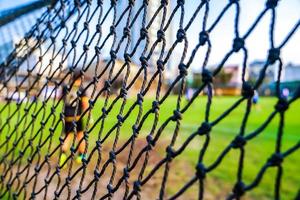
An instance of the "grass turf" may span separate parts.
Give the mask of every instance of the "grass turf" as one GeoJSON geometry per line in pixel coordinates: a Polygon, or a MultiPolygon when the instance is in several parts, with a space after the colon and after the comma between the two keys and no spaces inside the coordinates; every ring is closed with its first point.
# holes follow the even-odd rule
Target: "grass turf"
{"type": "MultiPolygon", "coordinates": [[[[246,184],[251,183],[261,168],[269,157],[275,150],[275,146],[279,121],[279,117],[277,115],[262,133],[247,143],[246,149],[243,179],[246,184]]],[[[246,102],[243,102],[240,106],[214,127],[210,133],[211,137],[210,144],[204,158],[204,163],[207,167],[214,162],[223,150],[239,132],[246,106],[246,102]]],[[[9,124],[5,126],[0,136],[1,146],[0,155],[5,153],[8,149],[12,148],[13,144],[20,135],[22,130],[26,130],[24,136],[15,149],[15,154],[18,155],[18,149],[22,149],[22,140],[26,146],[29,138],[35,135],[40,127],[40,121],[50,113],[51,103],[50,101],[46,107],[38,116],[33,126],[26,127],[31,119],[30,116],[20,124],[18,123],[18,115],[24,115],[24,109],[27,105],[25,103],[21,104],[21,109],[9,120],[9,124]],[[17,122],[19,131],[13,133],[9,141],[4,144],[6,133],[11,133],[17,122]]],[[[231,150],[218,167],[207,175],[207,189],[212,196],[217,197],[231,190],[236,180],[239,152],[238,150],[231,150]]],[[[204,117],[206,101],[206,97],[199,97],[183,115],[177,141],[175,145],[175,149],[182,145],[185,139],[200,126],[203,121],[204,117]]],[[[299,150],[286,158],[283,164],[284,174],[283,172],[281,191],[282,199],[290,199],[294,198],[300,186],[299,166],[300,162],[299,150]]],[[[296,101],[290,107],[285,116],[285,120],[284,133],[282,147],[283,151],[299,142],[299,124],[300,102],[296,101]]],[[[246,135],[258,128],[264,122],[274,109],[276,102],[276,98],[260,98],[259,104],[253,107],[246,128],[246,135]]],[[[275,168],[270,168],[266,173],[259,186],[252,191],[245,195],[254,199],[272,199],[275,181],[275,176],[276,172],[275,168]]],[[[199,136],[194,139],[187,148],[176,160],[184,163],[187,169],[194,169],[197,163],[199,152],[203,145],[204,137],[199,136]]],[[[238,97],[214,97],[211,111],[210,120],[214,120],[234,103],[238,97]]],[[[173,115],[176,104],[176,96],[171,96],[160,107],[158,128],[169,116],[173,115]]],[[[120,130],[120,140],[124,141],[133,133],[131,128],[137,118],[138,108],[135,108],[130,116],[123,124],[120,130]]],[[[43,132],[38,134],[33,141],[33,145],[37,145],[39,141],[44,141],[49,134],[48,128],[58,120],[62,106],[60,103],[55,114],[57,117],[51,117],[46,126],[43,132]]],[[[120,99],[109,114],[105,121],[105,125],[102,137],[117,121],[117,116],[121,107],[120,99]]],[[[170,122],[161,135],[161,140],[166,143],[170,142],[175,126],[175,122],[170,122]]],[[[145,122],[143,126],[139,137],[144,138],[150,131],[153,124],[154,116],[150,115],[145,122]]],[[[13,103],[1,113],[1,126],[3,126],[8,115],[12,114],[16,109],[16,104],[13,103]]],[[[91,113],[95,122],[100,115],[102,107],[104,103],[103,99],[99,99],[91,113]]],[[[100,122],[89,135],[90,149],[95,146],[95,141],[97,140],[100,127],[100,122]]],[[[62,128],[61,122],[56,129],[52,141],[52,148],[59,144],[59,138],[62,128]]],[[[152,104],[153,99],[147,98],[143,104],[144,113],[150,109],[152,104]]],[[[174,184],[168,189],[168,193],[173,193],[181,187],[184,182],[174,184]]],[[[134,101],[133,99],[128,99],[123,113],[125,114],[134,101]]],[[[176,168],[175,172],[185,180],[188,173],[180,172],[181,168],[176,168]]],[[[39,109],[43,105],[39,102],[36,106],[31,108],[30,114],[39,109]]],[[[47,143],[41,150],[41,154],[45,154],[49,151],[47,143]]],[[[25,153],[25,158],[33,153],[29,147],[25,153]]],[[[109,136],[108,141],[113,141],[116,130],[109,136]]],[[[195,186],[186,193],[195,194],[195,186]]],[[[157,150],[163,155],[165,150],[157,150]]],[[[186,104],[185,99],[182,104],[186,104]]],[[[27,162],[24,158],[22,162],[27,162]]],[[[5,106],[3,102],[1,107],[5,106]]]]}

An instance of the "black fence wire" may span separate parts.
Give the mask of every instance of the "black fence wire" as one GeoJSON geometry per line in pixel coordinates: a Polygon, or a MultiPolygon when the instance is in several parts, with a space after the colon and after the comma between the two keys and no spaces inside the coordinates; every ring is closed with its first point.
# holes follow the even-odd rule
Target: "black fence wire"
{"type": "Polygon", "coordinates": [[[230,0],[211,24],[206,23],[212,8],[209,0],[194,1],[196,9],[189,20],[184,24],[186,2],[182,0],[172,1],[173,6],[166,0],[161,0],[155,10],[150,11],[151,1],[145,0],[129,0],[121,6],[119,1],[111,0],[106,8],[105,1],[59,0],[39,17],[36,23],[14,49],[1,65],[1,85],[0,91],[3,104],[0,109],[0,181],[0,199],[153,199],[142,195],[144,190],[157,191],[154,199],[180,199],[189,188],[196,185],[194,199],[203,199],[205,194],[205,178],[220,165],[225,157],[233,150],[239,155],[236,166],[237,172],[231,194],[223,197],[229,199],[239,199],[246,193],[258,187],[264,175],[269,168],[275,168],[274,185],[274,199],[280,199],[281,194],[280,189],[284,165],[283,161],[292,153],[299,152],[300,140],[283,152],[282,148],[286,110],[300,97],[300,88],[288,99],[281,97],[280,80],[283,63],[281,53],[287,43],[299,31],[300,19],[277,46],[274,41],[274,30],[278,0],[267,0],[264,8],[244,34],[239,29],[240,4],[239,0],[230,0]],[[241,97],[216,119],[211,119],[214,80],[230,57],[237,52],[243,56],[241,97]],[[245,146],[262,133],[277,115],[279,120],[274,152],[265,163],[250,183],[243,181],[245,154],[245,146]],[[247,132],[247,122],[251,112],[253,92],[261,86],[266,75],[266,70],[273,65],[278,65],[278,75],[276,83],[277,104],[266,120],[254,132],[247,132]],[[271,15],[269,31],[269,51],[263,67],[254,84],[247,82],[245,77],[248,59],[248,50],[245,42],[267,13],[271,15]],[[213,163],[208,164],[203,161],[212,137],[211,133],[215,127],[241,104],[246,105],[239,131],[213,163]],[[230,8],[235,9],[234,28],[234,38],[232,47],[213,71],[208,69],[207,65],[213,45],[210,36],[230,8]],[[193,174],[186,182],[177,181],[181,188],[174,192],[167,192],[174,159],[184,153],[197,138],[204,142],[198,145],[199,155],[193,174]],[[78,108],[84,93],[89,97],[88,108],[81,112],[78,120],[75,115],[72,124],[74,135],[69,153],[62,150],[68,135],[62,131],[66,124],[65,99],[76,85],[75,80],[71,78],[79,71],[80,86],[75,98],[70,103],[78,108]],[[205,114],[204,121],[177,146],[178,140],[184,116],[204,90],[206,94],[205,114]],[[196,64],[202,68],[202,83],[187,102],[183,100],[187,79],[188,71],[198,52],[202,47],[205,51],[204,62],[196,64]],[[176,65],[177,72],[171,83],[165,86],[164,79],[169,70],[167,66],[177,46],[181,47],[180,63],[176,65]],[[164,133],[169,130],[172,128],[171,138],[163,155],[153,164],[151,158],[164,133]],[[202,30],[199,34],[198,44],[189,44],[186,35],[193,23],[199,24],[199,14],[202,10],[204,14],[201,20],[202,30]],[[167,112],[167,118],[161,123],[160,110],[172,94],[177,87],[175,110],[167,112]],[[176,39],[168,46],[166,32],[170,30],[176,15],[180,15],[177,27],[173,31],[177,32],[176,39]],[[76,142],[77,128],[77,121],[86,118],[82,139],[76,142]],[[77,152],[84,143],[84,155],[79,166],[75,163],[77,152]],[[157,174],[160,170],[158,185],[145,187],[157,174]],[[151,120],[151,127],[146,128],[146,136],[141,135],[145,122],[151,120]],[[155,99],[150,106],[145,106],[145,99],[148,95],[155,99]],[[132,128],[126,134],[122,126],[128,122],[132,128]],[[132,28],[139,25],[138,36],[133,37],[132,28]],[[111,123],[111,114],[116,112],[116,119],[111,123]],[[108,48],[109,59],[102,59],[108,48]],[[156,30],[154,40],[149,31],[156,30]],[[67,156],[61,163],[60,159],[65,152],[67,156]],[[134,63],[132,58],[138,58],[139,63],[134,63]],[[192,47],[191,54],[186,53],[192,47]],[[64,85],[66,92],[61,92],[64,85]],[[155,26],[159,20],[159,27],[155,26]]]}

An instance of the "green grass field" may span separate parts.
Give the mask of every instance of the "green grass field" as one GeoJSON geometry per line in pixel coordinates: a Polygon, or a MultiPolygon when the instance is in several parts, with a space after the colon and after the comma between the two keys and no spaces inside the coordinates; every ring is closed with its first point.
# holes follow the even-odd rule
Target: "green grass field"
{"type": "MultiPolygon", "coordinates": [[[[279,120],[277,115],[265,130],[255,138],[247,143],[244,166],[244,173],[243,178],[245,183],[248,184],[252,182],[261,168],[269,157],[275,150],[275,145],[279,120]]],[[[246,102],[244,102],[211,130],[211,140],[207,151],[204,158],[204,164],[207,166],[213,163],[223,150],[239,132],[242,119],[246,106],[246,102]]],[[[231,190],[236,180],[236,176],[239,154],[239,150],[231,150],[218,167],[207,175],[207,179],[206,190],[212,199],[216,199],[225,195],[231,190]]],[[[181,180],[171,185],[173,186],[167,189],[169,194],[176,192],[192,175],[198,159],[199,152],[203,145],[204,137],[199,136],[194,139],[182,154],[173,161],[179,165],[171,167],[170,177],[173,173],[181,180]]],[[[293,199],[300,188],[300,151],[297,151],[284,160],[283,167],[284,171],[283,173],[281,189],[282,199],[293,199]]],[[[191,133],[197,130],[199,126],[203,122],[206,102],[206,97],[199,97],[183,115],[178,137],[175,145],[175,149],[179,147],[191,133]]],[[[300,102],[296,101],[290,107],[285,116],[285,122],[282,149],[284,151],[298,142],[300,138],[299,134],[300,122],[299,124],[300,102]]],[[[274,109],[276,102],[276,98],[261,98],[259,104],[252,109],[246,128],[246,135],[258,128],[264,122],[274,109]]],[[[273,199],[276,169],[269,167],[259,186],[245,195],[250,199],[273,199]]],[[[234,103],[238,99],[235,97],[215,97],[212,104],[210,120],[214,120],[234,103]]],[[[138,108],[136,108],[124,123],[120,130],[120,145],[133,133],[131,128],[135,121],[138,113],[138,108]]],[[[176,105],[176,96],[168,98],[160,108],[159,125],[163,123],[165,119],[172,115],[176,105]]],[[[165,146],[162,144],[169,144],[175,127],[175,122],[170,122],[160,137],[161,145],[155,150],[163,157],[165,146]]],[[[119,100],[107,117],[102,137],[117,121],[116,117],[121,107],[121,101],[119,100]]],[[[35,146],[39,140],[43,141],[48,135],[48,128],[59,119],[61,104],[57,110],[56,117],[52,117],[46,125],[45,130],[34,139],[33,143],[35,146]]],[[[24,130],[24,123],[20,123],[18,130],[6,144],[0,150],[0,155],[5,153],[6,147],[11,148],[16,138],[20,137],[21,130],[24,130]]],[[[6,126],[0,136],[1,145],[5,139],[7,132],[11,132],[18,120],[18,112],[14,117],[10,119],[10,126],[6,126]]],[[[152,114],[143,125],[139,138],[144,138],[150,132],[154,118],[152,114]]],[[[24,137],[25,145],[30,136],[31,132],[35,133],[40,127],[39,123],[43,118],[43,110],[38,117],[34,126],[27,130],[24,137]]],[[[89,151],[95,146],[95,142],[98,137],[100,122],[89,136],[89,151]]],[[[104,100],[100,99],[96,104],[92,112],[94,122],[100,116],[104,100]]],[[[50,150],[59,144],[58,138],[61,134],[62,126],[60,123],[54,134],[50,150]]],[[[10,113],[8,107],[1,115],[1,126],[3,126],[8,114],[15,112],[16,104],[10,105],[10,113]]],[[[190,199],[196,199],[197,189],[197,185],[187,191],[190,199]]],[[[143,107],[144,113],[149,110],[153,99],[148,98],[144,102],[143,107]]],[[[123,113],[126,113],[130,106],[135,100],[129,98],[123,113]]],[[[115,136],[115,130],[109,137],[107,145],[110,145],[115,136]]],[[[47,106],[44,113],[46,117],[50,112],[51,102],[47,106]]],[[[48,145],[44,145],[42,149],[42,155],[48,152],[48,145]]],[[[21,141],[15,151],[17,156],[17,149],[22,149],[21,141]]],[[[31,154],[30,148],[25,153],[25,157],[31,154]]],[[[38,102],[36,110],[42,105],[38,102]]],[[[24,111],[19,112],[20,116],[24,115],[24,111]]],[[[26,106],[25,103],[21,105],[22,109],[26,106]]],[[[28,117],[27,123],[32,118],[28,117]]],[[[181,104],[186,104],[185,100],[181,104]]],[[[22,160],[26,163],[26,158],[22,160]]]]}

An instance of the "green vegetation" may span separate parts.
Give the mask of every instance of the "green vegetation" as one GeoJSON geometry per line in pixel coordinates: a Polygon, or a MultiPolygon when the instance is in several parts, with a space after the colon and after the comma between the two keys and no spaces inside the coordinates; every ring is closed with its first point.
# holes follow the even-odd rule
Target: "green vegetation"
{"type": "MultiPolygon", "coordinates": [[[[245,160],[243,178],[246,185],[252,182],[261,168],[269,157],[275,150],[275,145],[279,120],[278,114],[263,132],[247,143],[246,148],[245,160]]],[[[204,164],[208,166],[213,163],[220,154],[239,132],[240,127],[246,107],[246,102],[243,103],[212,129],[210,144],[204,158],[204,164]]],[[[206,191],[216,197],[226,194],[231,190],[236,180],[239,152],[238,150],[231,150],[218,167],[207,175],[206,191]]],[[[20,137],[22,130],[25,130],[25,134],[15,150],[15,155],[18,155],[18,150],[22,148],[22,141],[27,146],[29,138],[35,135],[40,127],[40,122],[43,118],[43,111],[46,118],[50,112],[52,102],[49,102],[44,110],[40,112],[33,126],[26,128],[31,119],[31,115],[20,124],[17,123],[24,113],[25,103],[21,105],[22,111],[17,113],[11,118],[9,123],[1,133],[0,138],[1,144],[5,141],[6,133],[12,131],[16,124],[18,124],[18,131],[13,134],[11,138],[0,150],[0,156],[6,152],[6,148],[11,149],[15,139],[20,137]]],[[[183,153],[173,161],[179,164],[171,169],[170,173],[179,176],[182,180],[172,184],[172,188],[167,191],[172,194],[181,187],[183,182],[188,180],[192,177],[198,158],[199,152],[203,145],[204,137],[198,136],[189,145],[183,153]]],[[[199,127],[203,121],[204,117],[206,102],[206,97],[199,97],[183,115],[177,140],[175,145],[175,149],[181,146],[185,139],[199,127]]],[[[300,181],[299,169],[300,159],[300,152],[297,151],[284,160],[283,167],[284,170],[281,189],[282,199],[293,199],[299,189],[300,181]]],[[[284,137],[283,135],[282,152],[299,142],[299,125],[300,102],[296,101],[290,107],[285,116],[284,137]]],[[[259,104],[253,107],[246,128],[246,135],[255,130],[264,122],[274,109],[276,102],[276,98],[260,98],[259,104]]],[[[269,168],[258,187],[245,195],[252,199],[273,199],[273,195],[276,171],[275,168],[269,168]]],[[[237,99],[237,97],[214,97],[211,109],[210,121],[215,119],[232,105],[237,99]]],[[[176,97],[173,96],[168,98],[160,107],[158,128],[168,117],[172,115],[176,105],[176,97]]],[[[133,111],[130,116],[123,124],[120,130],[120,141],[118,147],[132,134],[132,125],[135,123],[138,111],[138,106],[133,111]]],[[[160,140],[162,144],[156,150],[162,157],[165,153],[165,148],[171,140],[175,127],[175,122],[171,121],[162,133],[160,140]]],[[[33,146],[38,144],[39,140],[44,141],[49,135],[49,128],[57,122],[63,105],[59,105],[54,115],[49,119],[44,130],[37,135],[33,141],[33,146]]],[[[102,139],[106,132],[117,122],[117,116],[121,107],[122,100],[119,100],[109,114],[105,121],[105,126],[102,135],[102,139]]],[[[145,122],[141,130],[139,138],[144,138],[150,131],[153,124],[154,117],[152,113],[145,122]]],[[[89,135],[89,150],[94,147],[97,140],[101,122],[97,125],[89,135]]],[[[3,126],[7,117],[14,112],[16,108],[16,104],[12,104],[1,113],[1,126],[3,126]]],[[[104,99],[100,99],[96,104],[92,112],[93,120],[96,121],[101,114],[101,109],[104,103],[104,99]]],[[[62,128],[61,122],[56,129],[52,141],[51,151],[59,142],[59,138],[62,128]]],[[[150,109],[152,104],[153,99],[148,98],[144,100],[143,107],[144,113],[150,109]]],[[[123,114],[127,112],[134,99],[128,99],[123,114]]],[[[114,140],[116,132],[114,130],[108,139],[108,145],[114,140]]],[[[49,150],[47,142],[41,150],[41,154],[46,154],[49,150]]],[[[30,147],[25,153],[25,157],[27,157],[32,154],[30,147]]],[[[195,198],[195,192],[190,189],[186,193],[194,195],[190,197],[195,198]]],[[[36,112],[43,105],[39,102],[36,106],[36,112]]],[[[185,99],[182,99],[182,107],[187,103],[185,99]]],[[[32,114],[33,106],[28,114],[32,114]]],[[[22,160],[26,163],[26,158],[22,160]]],[[[1,107],[5,106],[4,102],[1,107]]],[[[197,189],[196,185],[193,189],[197,189]]]]}

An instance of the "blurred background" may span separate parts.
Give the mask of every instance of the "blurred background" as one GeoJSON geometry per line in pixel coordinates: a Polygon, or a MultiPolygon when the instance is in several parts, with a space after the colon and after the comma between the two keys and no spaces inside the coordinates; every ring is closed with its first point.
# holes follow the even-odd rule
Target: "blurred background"
{"type": "MultiPolygon", "coordinates": [[[[73,65],[83,69],[88,65],[84,78],[83,85],[88,86],[97,74],[111,64],[111,49],[116,46],[112,38],[107,39],[96,60],[94,47],[100,46],[111,30],[110,26],[114,23],[114,15],[110,13],[103,22],[101,32],[103,36],[102,41],[94,39],[93,34],[97,32],[98,17],[100,10],[96,1],[92,1],[89,14],[84,14],[82,18],[86,18],[95,11],[95,15],[89,19],[89,32],[78,38],[75,51],[70,41],[63,45],[63,41],[76,22],[78,30],[84,29],[84,20],[78,21],[77,14],[71,15],[62,31],[56,34],[54,45],[47,34],[43,43],[38,43],[38,48],[28,55],[24,52],[12,53],[24,44],[24,38],[47,9],[54,5],[55,0],[0,0],[0,55],[1,71],[0,84],[7,90],[1,90],[1,126],[5,126],[5,120],[9,119],[12,127],[18,124],[19,116],[10,117],[5,104],[9,95],[14,103],[11,110],[18,109],[17,104],[27,97],[29,102],[36,98],[40,100],[38,106],[42,106],[42,101],[49,97],[54,102],[59,102],[61,87],[57,88],[54,83],[46,80],[54,70],[48,67],[50,60],[54,69],[59,67],[59,71],[55,72],[51,78],[59,83],[73,65]],[[27,91],[42,71],[42,77],[34,88],[27,91]],[[15,56],[14,60],[9,66],[5,66],[8,56],[15,56]],[[90,50],[85,52],[83,46],[88,42],[90,50]],[[6,78],[13,74],[13,78],[6,84],[6,78]],[[25,54],[26,59],[18,63],[25,54]],[[59,51],[62,46],[65,51],[59,51]],[[32,69],[29,77],[28,71],[32,69]],[[18,92],[14,91],[18,86],[18,92]],[[53,52],[57,53],[55,58],[53,52]],[[43,61],[39,61],[41,56],[43,61]]],[[[200,1],[186,1],[184,5],[184,19],[180,18],[180,12],[176,12],[165,32],[165,51],[162,51],[162,46],[155,47],[149,57],[146,78],[151,79],[157,71],[157,60],[170,56],[165,65],[162,79],[161,96],[165,95],[180,72],[178,64],[188,62],[199,41],[199,34],[202,30],[202,21],[204,14],[204,9],[197,11],[200,1]],[[177,32],[180,27],[180,19],[185,27],[195,14],[194,18],[186,32],[187,46],[180,42],[169,56],[168,52],[177,39],[177,32]]],[[[229,57],[213,81],[213,99],[210,117],[213,121],[229,109],[241,96],[243,63],[245,59],[243,53],[239,52],[229,57]]],[[[267,12],[244,42],[247,49],[246,71],[245,78],[249,83],[254,84],[265,64],[271,47],[269,35],[271,23],[271,12],[267,12]]],[[[243,180],[247,184],[251,184],[266,161],[274,151],[280,119],[277,115],[261,134],[246,144],[243,180]]],[[[245,132],[249,134],[260,128],[274,110],[277,101],[276,94],[276,85],[279,69],[278,62],[268,66],[262,85],[255,91],[252,108],[245,132]]],[[[288,100],[299,90],[300,80],[300,36],[299,27],[281,50],[280,55],[283,63],[281,72],[280,95],[288,100]]],[[[210,34],[211,49],[208,61],[205,66],[210,71],[214,71],[220,64],[225,55],[232,49],[232,43],[235,38],[235,20],[236,8],[232,5],[226,12],[210,34]]],[[[214,163],[218,157],[240,130],[247,103],[243,102],[240,106],[214,127],[211,133],[211,141],[203,162],[208,166],[214,163]]],[[[216,169],[207,174],[205,188],[205,199],[223,199],[231,192],[236,180],[237,168],[239,155],[237,151],[230,151],[216,169]]],[[[194,174],[200,151],[205,141],[199,137],[192,141],[188,148],[172,162],[166,195],[174,195],[194,174]]],[[[112,85],[109,103],[119,94],[126,72],[121,70],[125,62],[124,52],[137,51],[131,58],[129,81],[133,79],[141,67],[140,57],[147,44],[143,43],[135,48],[142,28],[142,19],[140,16],[130,30],[131,42],[127,50],[124,44],[120,46],[115,63],[114,75],[121,72],[112,85]]],[[[276,11],[274,42],[276,47],[281,43],[300,20],[300,0],[290,0],[288,1],[279,1],[276,11]]],[[[183,115],[177,141],[173,148],[179,148],[190,135],[200,126],[204,119],[208,90],[204,89],[197,97],[191,106],[183,115]]],[[[300,188],[300,155],[297,151],[284,161],[284,169],[281,188],[282,199],[294,199],[300,188]]],[[[202,84],[202,71],[207,49],[206,46],[198,50],[191,61],[185,81],[182,105],[187,105],[202,84]]],[[[299,142],[299,122],[300,104],[297,100],[286,112],[282,147],[283,151],[299,142]]],[[[240,0],[239,32],[242,37],[265,8],[265,2],[260,0],[240,0]]],[[[245,199],[274,199],[274,181],[277,171],[273,169],[266,172],[259,186],[245,195],[245,199]]],[[[175,123],[166,127],[153,153],[146,171],[148,172],[164,157],[166,148],[170,142],[175,129],[175,123]]],[[[176,84],[160,110],[158,128],[173,114],[180,95],[180,84],[176,84]]],[[[146,184],[142,199],[157,199],[164,170],[159,170],[155,178],[146,184]]],[[[207,24],[210,28],[229,1],[211,0],[207,24]]],[[[132,127],[139,113],[135,110],[123,124],[121,130],[120,139],[123,143],[132,135],[132,127]]],[[[133,105],[143,83],[142,74],[128,91],[128,99],[125,112],[133,105]]],[[[150,110],[160,81],[154,78],[149,90],[145,95],[144,110],[150,110]]],[[[119,101],[106,119],[103,132],[108,132],[116,123],[121,105],[119,101]]],[[[154,116],[150,116],[143,125],[137,147],[138,150],[142,149],[146,137],[153,126],[154,116]]],[[[157,39],[157,32],[160,28],[162,17],[161,12],[148,30],[150,48],[157,39]]],[[[105,100],[106,95],[102,94],[95,104],[95,108],[90,113],[96,122],[101,109],[106,105],[105,100]]],[[[95,124],[89,138],[89,152],[93,149],[100,129],[100,124],[95,124]]],[[[160,6],[160,1],[150,0],[147,12],[147,23],[160,6]]],[[[195,184],[178,199],[197,199],[198,185],[195,184]]],[[[116,42],[121,40],[126,21],[120,19],[116,31],[116,42]]],[[[118,19],[128,4],[127,0],[118,0],[116,18],[118,19]]],[[[98,93],[110,75],[106,71],[95,87],[98,93]]],[[[53,136],[53,143],[58,145],[63,125],[60,123],[53,136]]],[[[31,139],[36,146],[39,141],[29,133],[40,128],[36,126],[27,131],[24,138],[31,139]]],[[[167,18],[169,18],[177,5],[177,1],[173,0],[168,3],[167,18]]],[[[132,12],[133,17],[138,12],[143,0],[136,0],[132,12]]],[[[103,148],[106,155],[111,149],[113,138],[110,138],[103,148]]],[[[120,156],[118,163],[124,167],[128,150],[120,156]]],[[[108,12],[112,2],[103,0],[103,12],[108,12]]],[[[54,170],[57,163],[57,158],[52,158],[48,171],[54,170]]],[[[93,163],[88,169],[87,180],[92,179],[94,167],[93,163]]],[[[62,109],[60,102],[53,123],[59,120],[58,116],[62,109]]],[[[42,154],[46,155],[55,147],[42,148],[42,154]]],[[[111,170],[99,187],[106,187],[111,170]]],[[[0,138],[5,141],[7,128],[2,128],[3,133],[0,138]]],[[[92,99],[93,88],[88,88],[88,94],[92,99]]],[[[32,38],[27,44],[34,46],[36,42],[32,38]]],[[[0,146],[0,155],[5,153],[5,149],[0,146]]],[[[119,170],[116,177],[121,176],[123,170],[119,170]]],[[[51,188],[49,199],[56,188],[51,188]]],[[[66,15],[72,11],[66,6],[66,15]]],[[[50,115],[50,102],[46,113],[50,115]]],[[[45,117],[40,115],[37,119],[42,121],[45,117]]],[[[35,158],[32,163],[38,163],[41,161],[35,158]]],[[[13,139],[7,145],[13,147],[13,139]]],[[[25,149],[20,144],[16,149],[25,149]]],[[[54,21],[53,27],[60,27],[54,21]]],[[[38,32],[47,30],[46,26],[38,32]]],[[[67,176],[66,170],[61,176],[67,176]]],[[[54,126],[49,123],[46,127],[54,126]]],[[[24,155],[31,156],[32,152],[24,155]]],[[[121,198],[116,194],[115,199],[121,198]]]]}

